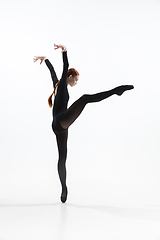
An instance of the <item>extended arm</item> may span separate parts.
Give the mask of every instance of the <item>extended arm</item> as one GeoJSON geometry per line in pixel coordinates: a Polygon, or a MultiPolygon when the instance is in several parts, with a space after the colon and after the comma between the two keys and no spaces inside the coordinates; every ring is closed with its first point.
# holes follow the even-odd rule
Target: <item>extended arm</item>
{"type": "Polygon", "coordinates": [[[61,81],[61,84],[64,84],[62,85],[66,84],[68,70],[69,64],[68,62],[67,51],[66,51],[62,53],[63,63],[63,69],[61,81]]]}
{"type": "Polygon", "coordinates": [[[59,86],[64,86],[68,83],[66,81],[67,79],[67,74],[69,65],[67,55],[67,48],[63,45],[58,45],[54,44],[54,49],[56,49],[61,48],[62,50],[63,66],[63,71],[60,83],[59,82],[59,86]]]}
{"type": "Polygon", "coordinates": [[[55,86],[58,81],[58,79],[54,69],[52,65],[48,59],[45,59],[45,62],[50,71],[53,83],[54,87],[55,87],[55,86]]]}
{"type": "Polygon", "coordinates": [[[54,69],[52,65],[48,59],[47,58],[47,57],[42,56],[44,57],[36,57],[35,55],[34,60],[35,63],[37,60],[40,60],[40,63],[41,65],[44,60],[46,64],[50,71],[53,83],[54,88],[55,86],[58,81],[58,79],[54,69]]]}

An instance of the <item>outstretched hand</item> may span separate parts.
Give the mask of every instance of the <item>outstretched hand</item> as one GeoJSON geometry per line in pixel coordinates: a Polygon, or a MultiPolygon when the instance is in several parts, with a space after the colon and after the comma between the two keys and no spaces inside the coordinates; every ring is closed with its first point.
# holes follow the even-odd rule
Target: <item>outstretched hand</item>
{"type": "Polygon", "coordinates": [[[42,64],[43,61],[47,59],[46,57],[42,56],[34,56],[34,57],[33,61],[36,62],[38,60],[40,60],[40,64],[42,64]]]}
{"type": "Polygon", "coordinates": [[[54,44],[54,50],[57,50],[55,49],[61,48],[63,50],[60,52],[66,52],[67,50],[66,46],[62,45],[60,45],[54,44]]]}

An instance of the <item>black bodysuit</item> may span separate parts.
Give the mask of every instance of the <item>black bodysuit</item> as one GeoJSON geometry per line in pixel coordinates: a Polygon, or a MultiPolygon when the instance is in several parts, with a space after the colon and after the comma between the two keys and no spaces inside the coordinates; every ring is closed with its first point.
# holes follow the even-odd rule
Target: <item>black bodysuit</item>
{"type": "MultiPolygon", "coordinates": [[[[66,173],[66,169],[65,165],[67,156],[67,144],[68,132],[68,128],[77,118],[80,115],[87,103],[98,102],[107,98],[114,94],[121,95],[124,91],[133,89],[133,85],[123,85],[115,88],[111,90],[98,93],[89,95],[90,94],[85,94],[76,101],[67,109],[69,97],[67,86],[67,79],[68,65],[69,67],[67,56],[67,52],[63,52],[62,57],[63,55],[63,71],[61,79],[59,84],[57,88],[57,93],[54,100],[53,113],[53,117],[52,128],[56,136],[57,143],[59,155],[58,166],[58,171],[62,187],[61,202],[65,202],[67,198],[66,173]]],[[[56,74],[52,65],[47,58],[45,62],[50,71],[54,87],[58,80],[56,74]]]]}
{"type": "MultiPolygon", "coordinates": [[[[68,104],[69,96],[66,79],[67,79],[68,65],[69,67],[67,56],[67,52],[63,52],[63,71],[61,79],[57,89],[57,92],[54,100],[53,111],[53,119],[52,128],[54,132],[63,131],[66,129],[63,129],[60,123],[60,119],[62,120],[64,116],[64,114],[67,109],[68,104]]],[[[50,60],[46,59],[45,62],[51,73],[51,76],[53,81],[53,85],[55,88],[55,86],[58,81],[56,74],[52,65],[49,61],[50,60]]]]}

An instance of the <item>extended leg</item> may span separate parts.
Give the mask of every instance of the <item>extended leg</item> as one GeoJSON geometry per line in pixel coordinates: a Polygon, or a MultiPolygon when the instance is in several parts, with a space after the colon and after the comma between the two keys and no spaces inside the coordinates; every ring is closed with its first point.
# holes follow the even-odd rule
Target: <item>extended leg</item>
{"type": "Polygon", "coordinates": [[[61,201],[64,203],[66,201],[67,197],[67,193],[66,178],[66,168],[65,163],[66,165],[67,151],[67,142],[68,134],[68,130],[61,132],[56,133],[57,144],[58,148],[59,155],[58,166],[58,171],[60,180],[62,187],[61,201]]]}
{"type": "Polygon", "coordinates": [[[99,93],[90,95],[86,94],[81,97],[75,102],[74,102],[66,112],[64,115],[64,117],[60,122],[61,126],[65,129],[67,129],[77,118],[80,115],[84,108],[87,103],[96,102],[98,102],[107,98],[113,95],[113,94],[122,95],[124,91],[133,89],[133,86],[131,85],[124,85],[115,88],[111,90],[99,93]]]}

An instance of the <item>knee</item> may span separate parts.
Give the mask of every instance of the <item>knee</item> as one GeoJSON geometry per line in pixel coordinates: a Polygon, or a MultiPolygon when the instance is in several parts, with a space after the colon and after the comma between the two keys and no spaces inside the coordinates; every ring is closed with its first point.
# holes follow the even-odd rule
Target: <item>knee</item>
{"type": "Polygon", "coordinates": [[[65,163],[67,156],[67,150],[64,150],[60,152],[59,155],[59,163],[65,163]]]}
{"type": "Polygon", "coordinates": [[[90,96],[88,95],[90,94],[84,94],[80,97],[83,98],[84,98],[84,99],[90,96]]]}
{"type": "Polygon", "coordinates": [[[86,102],[87,102],[90,95],[89,94],[85,94],[81,96],[81,99],[86,102]]]}

